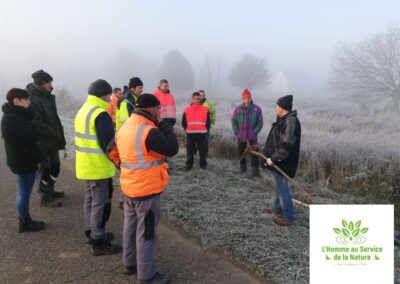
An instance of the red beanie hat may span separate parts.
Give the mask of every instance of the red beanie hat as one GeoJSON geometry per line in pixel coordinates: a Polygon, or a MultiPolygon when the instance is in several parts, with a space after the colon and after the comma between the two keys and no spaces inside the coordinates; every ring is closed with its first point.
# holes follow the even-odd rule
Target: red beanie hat
{"type": "Polygon", "coordinates": [[[245,88],[242,93],[242,99],[249,98],[251,99],[251,97],[252,99],[251,94],[247,88],[245,88]]]}

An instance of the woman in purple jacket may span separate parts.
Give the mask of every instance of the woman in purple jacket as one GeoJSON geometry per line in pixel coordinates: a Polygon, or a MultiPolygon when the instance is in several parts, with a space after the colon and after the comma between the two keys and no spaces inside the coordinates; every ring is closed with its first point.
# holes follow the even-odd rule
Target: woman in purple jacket
{"type": "MultiPolygon", "coordinates": [[[[257,135],[261,130],[263,126],[263,117],[261,108],[253,103],[252,99],[251,94],[248,89],[244,89],[242,93],[242,99],[243,103],[241,105],[237,106],[232,115],[231,122],[232,120],[232,128],[233,132],[237,138],[238,142],[238,152],[240,157],[245,149],[248,141],[252,145],[257,144],[257,135]]],[[[259,166],[258,157],[253,155],[251,158],[252,172],[252,177],[260,177],[259,170],[259,166]]],[[[247,169],[247,165],[245,157],[243,158],[240,163],[240,169],[242,174],[246,173],[247,169]]]]}

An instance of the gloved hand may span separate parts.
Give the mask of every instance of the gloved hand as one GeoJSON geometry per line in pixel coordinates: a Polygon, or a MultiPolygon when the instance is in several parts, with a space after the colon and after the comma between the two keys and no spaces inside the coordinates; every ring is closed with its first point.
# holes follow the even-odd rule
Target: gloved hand
{"type": "Polygon", "coordinates": [[[274,164],[271,158],[268,158],[266,161],[265,165],[268,166],[266,165],[271,166],[274,164]]]}

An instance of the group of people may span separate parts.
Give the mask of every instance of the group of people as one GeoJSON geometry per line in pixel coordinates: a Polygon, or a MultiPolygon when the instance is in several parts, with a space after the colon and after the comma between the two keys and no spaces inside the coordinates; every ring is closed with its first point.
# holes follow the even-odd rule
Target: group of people
{"type": "MultiPolygon", "coordinates": [[[[170,277],[157,271],[155,263],[155,246],[160,215],[160,195],[169,184],[168,159],[178,154],[179,144],[173,128],[176,123],[176,105],[167,80],[161,80],[157,89],[153,94],[143,93],[143,83],[139,77],[132,77],[124,88],[113,88],[107,81],[99,79],[89,85],[87,99],[78,111],[74,121],[76,161],[76,177],[86,183],[84,202],[84,230],[93,255],[107,255],[122,252],[124,271],[127,275],[136,274],[140,283],[169,283],[170,277]],[[114,234],[105,229],[110,215],[113,192],[113,179],[117,168],[120,172],[121,204],[124,211],[123,226],[123,245],[112,244],[114,234]]],[[[1,129],[5,144],[8,166],[17,176],[17,207],[20,232],[30,232],[44,229],[44,222],[32,220],[29,211],[29,200],[39,163],[41,172],[39,187],[42,206],[57,207],[62,205],[58,198],[65,196],[63,192],[55,190],[54,186],[60,171],[59,150],[65,149],[65,139],[52,90],[52,78],[46,71],[40,70],[32,74],[33,82],[24,89],[12,88],[6,95],[7,101],[3,106],[1,129]]],[[[301,130],[296,111],[292,111],[293,96],[289,95],[279,99],[276,104],[277,121],[272,125],[263,152],[269,158],[263,166],[272,170],[276,192],[274,208],[267,208],[266,212],[278,216],[273,222],[278,225],[291,225],[294,221],[294,210],[287,179],[274,169],[278,166],[291,177],[295,175],[299,158],[301,130]]],[[[216,108],[205,96],[205,92],[201,90],[192,94],[191,104],[185,107],[182,118],[182,126],[187,135],[187,149],[186,172],[193,168],[195,152],[199,152],[200,169],[207,169],[207,159],[210,131],[216,120],[216,108]]],[[[232,129],[238,141],[238,151],[240,157],[248,144],[258,145],[257,137],[263,126],[262,109],[253,102],[250,91],[245,89],[242,94],[242,104],[237,107],[232,116],[232,129]]],[[[259,177],[259,161],[254,155],[251,159],[252,176],[259,177]]],[[[246,160],[242,159],[240,169],[243,174],[247,169],[246,160]]]]}

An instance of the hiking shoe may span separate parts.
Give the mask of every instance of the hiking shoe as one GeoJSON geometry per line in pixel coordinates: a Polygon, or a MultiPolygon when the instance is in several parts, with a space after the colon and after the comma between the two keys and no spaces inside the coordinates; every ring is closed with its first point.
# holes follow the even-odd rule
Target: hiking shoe
{"type": "Polygon", "coordinates": [[[137,272],[137,266],[124,266],[124,271],[123,269],[124,274],[129,275],[136,274],[137,272]]]}
{"type": "Polygon", "coordinates": [[[138,280],[138,283],[141,284],[166,284],[170,283],[171,279],[169,275],[165,274],[162,274],[157,272],[153,278],[148,280],[138,280]]]}
{"type": "Polygon", "coordinates": [[[49,196],[47,197],[43,197],[40,202],[41,206],[46,207],[53,208],[57,207],[61,207],[62,205],[63,204],[59,201],[56,201],[56,200],[49,196]]]}
{"type": "MultiPolygon", "coordinates": [[[[106,235],[105,240],[108,241],[112,241],[115,237],[115,235],[111,232],[106,232],[106,235]]],[[[94,239],[90,238],[90,230],[89,232],[89,237],[87,237],[87,243],[89,244],[93,244],[93,240],[94,239]]]]}
{"type": "Polygon", "coordinates": [[[284,220],[285,219],[279,218],[273,220],[273,224],[280,226],[288,226],[292,224],[293,224],[293,222],[289,222],[284,220]]]}
{"type": "Polygon", "coordinates": [[[45,227],[45,223],[40,221],[34,221],[30,217],[23,219],[19,219],[19,228],[18,232],[20,233],[29,232],[34,232],[43,230],[45,227]]]}
{"type": "Polygon", "coordinates": [[[103,241],[93,240],[92,247],[92,255],[94,256],[107,255],[111,255],[120,253],[122,249],[120,245],[112,244],[111,243],[111,242],[107,240],[103,241]]]}

